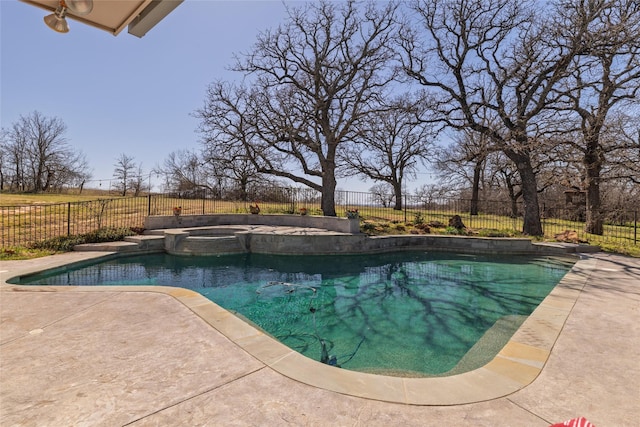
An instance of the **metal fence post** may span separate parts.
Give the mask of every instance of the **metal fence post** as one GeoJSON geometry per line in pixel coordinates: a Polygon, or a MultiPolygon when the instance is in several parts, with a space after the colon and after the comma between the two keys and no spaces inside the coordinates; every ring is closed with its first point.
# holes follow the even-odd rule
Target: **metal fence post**
{"type": "Polygon", "coordinates": [[[404,207],[404,222],[407,223],[407,197],[406,192],[404,195],[403,193],[404,201],[403,205],[404,207]]]}
{"type": "Polygon", "coordinates": [[[638,227],[637,220],[637,211],[634,211],[634,245],[637,244],[637,225],[638,227]]]}
{"type": "Polygon", "coordinates": [[[70,216],[71,218],[71,202],[68,202],[67,205],[67,236],[70,236],[71,234],[70,229],[71,221],[70,216]]]}
{"type": "Polygon", "coordinates": [[[150,216],[151,214],[151,193],[149,193],[148,196],[148,211],[147,215],[150,216]]]}

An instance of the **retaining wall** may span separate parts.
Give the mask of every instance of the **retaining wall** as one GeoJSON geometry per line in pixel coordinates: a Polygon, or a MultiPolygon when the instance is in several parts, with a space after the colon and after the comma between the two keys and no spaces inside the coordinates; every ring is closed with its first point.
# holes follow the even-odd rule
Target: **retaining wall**
{"type": "Polygon", "coordinates": [[[167,253],[179,255],[209,255],[239,253],[300,254],[320,255],[381,252],[400,250],[419,250],[448,251],[466,253],[525,254],[560,254],[584,250],[584,246],[535,243],[525,238],[503,238],[425,235],[368,236],[359,232],[359,219],[313,216],[283,215],[215,214],[173,217],[167,216],[149,217],[146,222],[146,229],[155,229],[152,233],[163,236],[164,249],[167,253]],[[321,232],[305,233],[272,232],[249,229],[251,225],[298,227],[323,229],[321,232]]]}
{"type": "Polygon", "coordinates": [[[256,215],[246,214],[212,214],[210,215],[182,215],[177,217],[173,216],[150,216],[145,219],[145,229],[164,229],[232,225],[253,225],[306,227],[353,234],[359,233],[359,218],[351,219],[334,217],[303,215],[271,214],[260,214],[256,215]]]}

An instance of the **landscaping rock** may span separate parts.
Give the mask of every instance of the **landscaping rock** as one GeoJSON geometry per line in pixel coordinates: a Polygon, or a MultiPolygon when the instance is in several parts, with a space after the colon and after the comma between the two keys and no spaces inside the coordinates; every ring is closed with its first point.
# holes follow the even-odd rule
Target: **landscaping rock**
{"type": "Polygon", "coordinates": [[[458,230],[462,230],[467,228],[466,227],[463,222],[461,217],[458,215],[454,215],[449,221],[449,226],[454,228],[458,230]]]}

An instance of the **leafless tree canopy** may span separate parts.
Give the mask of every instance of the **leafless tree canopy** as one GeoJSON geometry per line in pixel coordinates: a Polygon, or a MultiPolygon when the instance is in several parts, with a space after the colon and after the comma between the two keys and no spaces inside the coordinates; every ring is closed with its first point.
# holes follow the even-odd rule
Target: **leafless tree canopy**
{"type": "Polygon", "coordinates": [[[421,0],[414,3],[416,22],[405,28],[402,35],[403,65],[407,74],[439,97],[437,109],[443,122],[449,127],[456,129],[470,129],[483,134],[514,163],[520,176],[524,207],[524,233],[541,236],[540,208],[537,195],[539,190],[532,155],[535,146],[545,139],[551,125],[549,107],[559,100],[555,90],[562,81],[568,77],[577,58],[587,52],[592,40],[592,29],[606,12],[601,1],[567,2],[561,1],[546,9],[544,14],[534,12],[543,6],[535,1],[510,0],[421,0]]]}
{"type": "Polygon", "coordinates": [[[91,176],[85,156],[78,150],[72,148],[65,137],[67,127],[61,119],[53,117],[46,117],[36,110],[26,116],[22,116],[7,130],[3,129],[0,147],[0,189],[7,189],[24,192],[43,192],[57,190],[70,185],[79,185],[91,176]]]}
{"type": "Polygon", "coordinates": [[[138,165],[134,158],[122,152],[116,159],[114,166],[113,178],[116,180],[115,187],[117,190],[121,192],[122,196],[126,196],[129,190],[135,190],[140,179],[142,172],[141,165],[138,165]]]}
{"type": "Polygon", "coordinates": [[[584,10],[593,11],[596,17],[590,23],[583,41],[582,50],[571,65],[571,72],[555,89],[558,93],[558,102],[552,109],[566,117],[568,126],[576,130],[565,139],[575,153],[583,171],[581,187],[586,191],[586,231],[596,234],[603,234],[603,217],[600,188],[607,162],[624,155],[630,147],[628,139],[621,138],[615,143],[606,134],[620,135],[620,129],[615,129],[624,110],[633,104],[637,105],[640,92],[640,8],[637,1],[631,0],[593,1],[584,3],[564,3],[565,10],[573,10],[585,14],[584,10]],[[613,112],[618,118],[610,117],[613,112]]]}
{"type": "Polygon", "coordinates": [[[201,119],[204,144],[210,146],[210,152],[235,152],[251,161],[257,172],[286,178],[322,192],[322,208],[325,215],[335,215],[334,197],[340,166],[337,162],[341,146],[355,139],[358,125],[376,111],[395,75],[389,63],[395,55],[392,43],[395,26],[396,4],[388,3],[379,9],[375,3],[360,5],[353,1],[342,3],[323,1],[306,4],[299,8],[290,8],[288,21],[274,30],[264,31],[249,52],[239,57],[233,69],[248,76],[247,83],[239,86],[221,82],[214,83],[209,87],[205,106],[195,114],[201,119]]]}
{"type": "Polygon", "coordinates": [[[403,183],[405,178],[415,177],[418,163],[424,164],[429,155],[429,150],[436,136],[436,132],[431,125],[421,118],[427,109],[425,99],[412,97],[408,93],[391,99],[380,111],[371,115],[368,121],[360,124],[358,136],[354,143],[344,150],[344,163],[362,175],[373,180],[386,183],[392,187],[395,203],[394,209],[402,210],[403,183]]]}

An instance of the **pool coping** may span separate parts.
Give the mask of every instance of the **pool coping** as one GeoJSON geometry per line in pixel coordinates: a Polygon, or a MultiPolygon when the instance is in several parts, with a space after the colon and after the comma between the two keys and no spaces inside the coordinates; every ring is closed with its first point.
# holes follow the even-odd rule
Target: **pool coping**
{"type": "MultiPolygon", "coordinates": [[[[211,326],[245,351],[275,371],[291,379],[319,388],[343,394],[374,400],[406,404],[442,406],[468,404],[496,399],[515,393],[533,382],[543,370],[553,347],[564,325],[589,277],[586,273],[595,268],[595,259],[578,259],[575,264],[520,327],[497,355],[487,365],[471,371],[446,377],[412,378],[394,377],[351,371],[330,366],[308,358],[287,347],[253,326],[194,291],[181,288],[158,286],[106,286],[102,287],[80,286],[75,287],[18,285],[7,284],[4,278],[0,281],[0,292],[30,291],[35,292],[149,292],[162,293],[173,297],[211,326]]],[[[121,255],[116,253],[75,252],[70,254],[49,257],[46,261],[26,264],[9,272],[12,278],[71,264],[88,262],[121,255]]]]}

